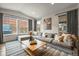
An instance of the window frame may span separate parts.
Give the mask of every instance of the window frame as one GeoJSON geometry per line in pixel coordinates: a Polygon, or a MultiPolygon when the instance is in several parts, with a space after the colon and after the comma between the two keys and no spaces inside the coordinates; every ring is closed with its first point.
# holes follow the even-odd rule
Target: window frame
{"type": "MultiPolygon", "coordinates": [[[[15,33],[7,34],[3,34],[3,36],[13,35],[26,34],[28,33],[29,26],[28,28],[29,24],[28,26],[28,19],[21,17],[20,17],[13,15],[7,14],[3,14],[3,19],[4,21],[6,17],[10,17],[12,19],[15,19],[16,21],[16,32],[15,33]],[[27,32],[25,33],[19,33],[19,22],[17,21],[21,20],[21,19],[27,22],[27,32]],[[14,16],[16,18],[13,18],[10,16],[14,16]]],[[[3,23],[4,25],[4,22],[3,23]]]]}

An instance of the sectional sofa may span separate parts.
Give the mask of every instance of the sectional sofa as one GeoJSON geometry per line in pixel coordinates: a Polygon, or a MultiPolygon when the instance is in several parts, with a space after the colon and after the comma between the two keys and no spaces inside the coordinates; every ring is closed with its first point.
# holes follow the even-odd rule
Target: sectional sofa
{"type": "Polygon", "coordinates": [[[78,55],[77,51],[78,52],[76,47],[76,42],[78,40],[75,35],[71,35],[71,34],[63,34],[60,36],[58,34],[52,34],[50,35],[50,33],[46,34],[46,37],[37,37],[37,39],[41,40],[41,41],[47,42],[47,45],[48,45],[54,48],[65,52],[72,55],[78,55]],[[50,36],[53,35],[53,36],[50,36]],[[47,36],[48,35],[48,36],[47,36]]]}

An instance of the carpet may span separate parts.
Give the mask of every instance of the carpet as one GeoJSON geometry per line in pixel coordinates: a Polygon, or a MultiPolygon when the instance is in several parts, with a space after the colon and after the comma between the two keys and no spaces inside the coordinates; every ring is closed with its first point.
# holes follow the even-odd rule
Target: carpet
{"type": "MultiPolygon", "coordinates": [[[[6,45],[6,55],[9,56],[29,56],[27,52],[25,52],[21,45],[22,44],[18,41],[13,41],[11,42],[7,42],[6,45]]],[[[34,56],[69,56],[71,55],[64,53],[66,52],[60,51],[57,49],[55,49],[49,46],[48,45],[46,49],[42,49],[40,48],[33,53],[37,54],[34,56]]]]}
{"type": "Polygon", "coordinates": [[[6,55],[9,56],[28,56],[28,55],[23,49],[18,41],[13,41],[11,42],[7,42],[6,45],[6,55]]]}

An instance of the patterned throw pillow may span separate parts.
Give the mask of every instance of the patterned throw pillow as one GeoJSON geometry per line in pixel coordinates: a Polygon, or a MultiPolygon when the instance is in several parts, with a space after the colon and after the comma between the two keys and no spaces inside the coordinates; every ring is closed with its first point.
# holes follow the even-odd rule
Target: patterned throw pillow
{"type": "Polygon", "coordinates": [[[64,37],[65,36],[60,36],[59,39],[60,42],[64,42],[64,39],[63,41],[64,37]]]}
{"type": "Polygon", "coordinates": [[[68,46],[73,46],[73,41],[71,37],[72,37],[71,34],[66,34],[64,39],[64,43],[68,46]]]}

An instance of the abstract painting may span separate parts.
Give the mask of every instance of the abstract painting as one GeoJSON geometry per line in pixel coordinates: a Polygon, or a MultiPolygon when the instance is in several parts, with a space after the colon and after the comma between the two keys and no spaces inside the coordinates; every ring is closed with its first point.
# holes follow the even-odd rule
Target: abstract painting
{"type": "Polygon", "coordinates": [[[51,30],[52,28],[52,18],[46,18],[46,20],[45,18],[43,22],[44,24],[44,29],[47,30],[51,30]]]}

